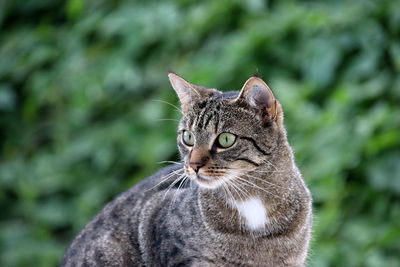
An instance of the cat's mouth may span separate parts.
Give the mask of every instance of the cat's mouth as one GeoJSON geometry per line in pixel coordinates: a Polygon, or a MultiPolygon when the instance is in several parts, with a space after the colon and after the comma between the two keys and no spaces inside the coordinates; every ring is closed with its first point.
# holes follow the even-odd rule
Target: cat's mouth
{"type": "Polygon", "coordinates": [[[196,179],[197,179],[203,182],[207,182],[209,183],[214,181],[216,179],[213,179],[201,176],[197,174],[196,175],[196,179]]]}
{"type": "Polygon", "coordinates": [[[186,174],[191,178],[189,179],[195,180],[197,184],[203,187],[210,188],[215,188],[221,183],[220,179],[218,179],[214,177],[209,177],[200,172],[195,172],[189,168],[186,167],[185,170],[186,174]]]}
{"type": "Polygon", "coordinates": [[[194,177],[194,178],[198,184],[202,187],[209,188],[216,188],[221,183],[220,179],[212,178],[207,177],[196,174],[194,177]]]}
{"type": "Polygon", "coordinates": [[[196,173],[197,174],[195,174],[191,176],[193,180],[195,180],[197,184],[201,187],[207,188],[210,189],[214,189],[224,184],[227,177],[223,176],[211,177],[196,173]]]}

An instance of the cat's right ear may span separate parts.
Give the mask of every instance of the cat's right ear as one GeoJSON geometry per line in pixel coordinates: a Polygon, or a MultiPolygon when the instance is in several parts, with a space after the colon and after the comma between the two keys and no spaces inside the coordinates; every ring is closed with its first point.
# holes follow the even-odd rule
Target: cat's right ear
{"type": "Polygon", "coordinates": [[[277,102],[271,90],[265,82],[260,78],[256,76],[253,76],[246,81],[238,96],[235,101],[240,99],[245,101],[248,105],[255,109],[259,110],[270,120],[275,120],[277,115],[277,102]]]}
{"type": "Polygon", "coordinates": [[[171,71],[168,75],[171,84],[177,94],[179,99],[181,103],[182,113],[185,113],[192,103],[200,100],[205,97],[210,96],[218,92],[218,91],[214,89],[210,89],[190,83],[185,80],[179,76],[172,72],[171,71]]]}

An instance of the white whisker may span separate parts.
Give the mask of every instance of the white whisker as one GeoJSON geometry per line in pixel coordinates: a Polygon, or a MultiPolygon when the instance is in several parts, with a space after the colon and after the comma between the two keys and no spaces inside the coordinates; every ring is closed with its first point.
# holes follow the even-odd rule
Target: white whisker
{"type": "MultiPolygon", "coordinates": [[[[225,182],[227,183],[228,187],[229,185],[233,187],[230,187],[235,191],[241,202],[242,201],[243,203],[244,199],[242,197],[242,195],[240,193],[242,192],[238,191],[237,186],[234,185],[232,181],[233,180],[229,180],[225,182]]],[[[233,202],[236,203],[236,202],[237,201],[233,202]]]]}
{"type": "Polygon", "coordinates": [[[161,178],[161,181],[157,183],[157,184],[150,188],[145,191],[149,191],[153,189],[164,182],[169,179],[174,175],[181,175],[180,172],[183,171],[183,168],[173,171],[165,176],[161,178]]]}
{"type": "Polygon", "coordinates": [[[238,189],[241,193],[242,191],[243,196],[247,198],[251,197],[251,195],[246,189],[242,188],[236,184],[235,183],[235,179],[233,179],[229,181],[231,185],[238,189]]]}
{"type": "Polygon", "coordinates": [[[270,164],[271,166],[275,168],[276,171],[278,171],[278,168],[272,163],[267,159],[263,159],[263,162],[270,164]]]}
{"type": "Polygon", "coordinates": [[[262,179],[258,177],[247,174],[246,175],[261,182],[263,182],[275,187],[278,187],[283,189],[288,190],[289,188],[278,185],[264,179],[262,179]]]}
{"type": "Polygon", "coordinates": [[[260,170],[254,169],[238,168],[228,168],[228,170],[239,170],[249,172],[266,173],[266,174],[271,173],[284,173],[287,171],[274,171],[260,170]]]}
{"type": "Polygon", "coordinates": [[[175,193],[171,204],[173,204],[175,202],[176,198],[176,196],[184,182],[186,181],[188,177],[185,175],[179,184],[177,190],[175,190],[175,193]]]}
{"type": "Polygon", "coordinates": [[[182,164],[182,162],[170,161],[161,161],[156,163],[161,164],[170,163],[175,164],[182,164]]]}
{"type": "MultiPolygon", "coordinates": [[[[230,192],[229,187],[227,183],[223,183],[224,187],[226,188],[227,192],[228,193],[230,197],[231,205],[232,205],[236,206],[236,202],[231,191],[230,192]]],[[[241,217],[239,216],[238,215],[239,223],[239,229],[241,230],[242,225],[241,221],[241,217]]],[[[234,218],[235,213],[233,211],[232,213],[231,220],[235,219],[234,218]]],[[[238,209],[234,210],[237,211],[237,210],[238,209]]]]}
{"type": "Polygon", "coordinates": [[[179,177],[174,180],[175,181],[171,183],[168,187],[165,193],[164,192],[164,196],[163,198],[164,200],[170,190],[174,185],[180,181],[180,179],[181,179],[185,176],[184,172],[183,174],[179,176],[179,177]]]}
{"type": "Polygon", "coordinates": [[[253,186],[258,189],[261,190],[266,193],[271,195],[275,197],[283,200],[284,199],[280,197],[265,189],[247,180],[242,177],[238,177],[240,176],[236,177],[238,179],[246,183],[251,186],[253,186]]]}
{"type": "Polygon", "coordinates": [[[173,104],[163,100],[154,99],[151,101],[160,102],[166,104],[167,104],[173,107],[181,113],[182,113],[182,110],[178,107],[175,105],[173,105],[173,104]]]}
{"type": "Polygon", "coordinates": [[[221,186],[222,191],[224,195],[224,197],[226,201],[224,202],[225,206],[229,206],[229,201],[232,201],[228,199],[228,196],[226,191],[226,187],[225,183],[222,183],[221,186]]]}
{"type": "MultiPolygon", "coordinates": [[[[262,179],[259,177],[251,175],[247,173],[244,174],[245,175],[261,182],[268,184],[272,186],[281,188],[287,190],[287,188],[273,183],[268,181],[264,179],[262,179]]],[[[242,173],[233,171],[234,173],[239,174],[239,175],[244,173],[242,173]]]]}

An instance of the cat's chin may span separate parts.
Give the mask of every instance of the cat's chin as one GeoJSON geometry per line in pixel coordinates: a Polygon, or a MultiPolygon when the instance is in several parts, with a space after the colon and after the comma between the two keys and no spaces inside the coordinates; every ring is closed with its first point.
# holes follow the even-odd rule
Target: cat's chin
{"type": "Polygon", "coordinates": [[[223,182],[219,179],[211,178],[203,176],[199,176],[198,174],[191,178],[194,179],[196,181],[199,186],[205,188],[210,189],[214,189],[220,186],[223,182]]]}

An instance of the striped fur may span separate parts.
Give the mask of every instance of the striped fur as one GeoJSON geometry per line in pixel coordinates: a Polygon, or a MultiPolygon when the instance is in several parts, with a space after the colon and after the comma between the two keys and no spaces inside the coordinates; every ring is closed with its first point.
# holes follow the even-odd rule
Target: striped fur
{"type": "Polygon", "coordinates": [[[107,205],[81,232],[74,240],[63,258],[62,266],[305,266],[311,233],[312,218],[311,196],[294,161],[293,152],[287,141],[281,106],[268,87],[260,78],[252,77],[247,81],[240,92],[224,93],[192,84],[171,73],[170,80],[181,101],[183,115],[179,125],[177,141],[182,162],[163,169],[139,183],[107,205]],[[217,139],[221,133],[233,134],[236,141],[229,147],[223,147],[217,139]],[[194,137],[194,145],[186,144],[183,135],[186,130],[194,137]]]}

